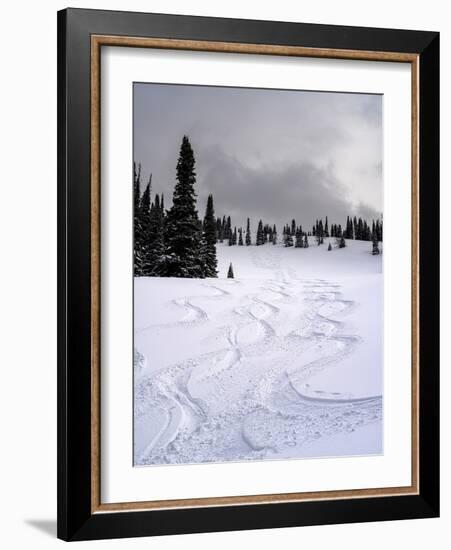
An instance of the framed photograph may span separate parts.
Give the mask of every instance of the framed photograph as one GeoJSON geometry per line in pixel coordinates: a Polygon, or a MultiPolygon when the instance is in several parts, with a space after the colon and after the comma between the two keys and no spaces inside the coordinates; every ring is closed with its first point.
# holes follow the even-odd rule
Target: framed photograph
{"type": "Polygon", "coordinates": [[[75,540],[433,517],[439,515],[439,34],[431,32],[70,9],[58,13],[59,364],[58,380],[58,537],[75,540]]]}

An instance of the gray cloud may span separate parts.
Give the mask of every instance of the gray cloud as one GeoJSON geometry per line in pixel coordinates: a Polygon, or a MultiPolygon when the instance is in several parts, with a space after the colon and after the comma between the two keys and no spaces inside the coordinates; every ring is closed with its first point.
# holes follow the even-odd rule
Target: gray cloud
{"type": "Polygon", "coordinates": [[[144,175],[153,172],[153,192],[164,192],[168,206],[175,181],[175,168],[182,136],[189,135],[196,156],[198,209],[203,214],[207,195],[213,192],[217,215],[230,214],[237,226],[244,224],[247,216],[253,218],[253,227],[260,218],[279,226],[293,219],[309,228],[316,218],[328,216],[331,222],[343,223],[348,213],[373,218],[382,212],[382,96],[372,95],[172,85],[134,84],[134,159],[142,164],[144,175]]]}

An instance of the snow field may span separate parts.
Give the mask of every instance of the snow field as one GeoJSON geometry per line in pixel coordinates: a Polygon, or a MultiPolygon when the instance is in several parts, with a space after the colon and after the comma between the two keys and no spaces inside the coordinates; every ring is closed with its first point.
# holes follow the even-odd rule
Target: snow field
{"type": "Polygon", "coordinates": [[[328,238],[319,248],[312,240],[309,249],[285,248],[281,245],[239,246],[217,245],[219,275],[217,279],[135,278],[135,384],[134,407],[135,434],[134,463],[140,465],[371,454],[382,453],[382,326],[383,297],[382,258],[370,256],[371,242],[350,241],[346,248],[327,251],[328,238]],[[225,279],[230,261],[234,266],[235,279],[225,279]]]}

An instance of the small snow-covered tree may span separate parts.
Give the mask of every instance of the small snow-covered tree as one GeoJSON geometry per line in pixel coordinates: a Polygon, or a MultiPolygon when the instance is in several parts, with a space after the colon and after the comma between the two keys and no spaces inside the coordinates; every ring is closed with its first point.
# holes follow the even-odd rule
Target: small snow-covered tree
{"type": "Polygon", "coordinates": [[[308,248],[309,246],[308,237],[306,233],[304,236],[304,242],[303,244],[304,248],[308,248]]]}
{"type": "Polygon", "coordinates": [[[227,278],[234,278],[234,275],[232,263],[231,262],[228,269],[227,278]]]}
{"type": "Polygon", "coordinates": [[[243,240],[243,231],[241,227],[240,227],[238,232],[239,234],[238,240],[238,244],[239,246],[243,246],[244,245],[243,240]]]}
{"type": "Polygon", "coordinates": [[[330,242],[329,242],[327,250],[330,251],[332,250],[332,246],[330,242]]]}
{"type": "Polygon", "coordinates": [[[345,240],[343,236],[341,236],[338,240],[338,246],[339,248],[343,248],[346,247],[346,244],[345,240]]]}

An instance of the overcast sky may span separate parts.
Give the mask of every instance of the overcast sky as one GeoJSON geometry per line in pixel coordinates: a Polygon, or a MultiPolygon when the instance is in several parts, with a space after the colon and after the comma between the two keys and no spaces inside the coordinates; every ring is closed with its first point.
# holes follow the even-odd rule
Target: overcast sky
{"type": "Polygon", "coordinates": [[[328,216],[329,222],[344,223],[348,213],[370,219],[381,215],[383,203],[382,168],[382,95],[373,95],[197,86],[169,85],[140,83],[134,85],[134,159],[142,164],[143,179],[152,173],[152,192],[165,194],[166,206],[170,206],[176,171],[176,164],[183,135],[188,135],[194,151],[196,161],[198,206],[199,215],[203,217],[207,195],[213,193],[216,216],[231,215],[233,225],[244,226],[247,216],[251,217],[253,229],[261,217],[265,223],[276,223],[278,228],[293,218],[306,229],[318,218],[328,216]]]}

